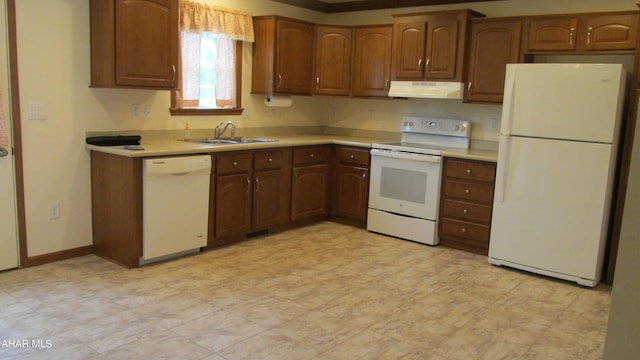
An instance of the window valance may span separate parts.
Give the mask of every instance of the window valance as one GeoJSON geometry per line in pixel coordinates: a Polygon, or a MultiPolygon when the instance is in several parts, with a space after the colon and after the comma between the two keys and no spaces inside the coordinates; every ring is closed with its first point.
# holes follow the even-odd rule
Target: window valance
{"type": "Polygon", "coordinates": [[[180,2],[180,17],[179,22],[180,30],[185,30],[201,32],[210,32],[216,34],[225,34],[233,40],[249,42],[254,42],[254,34],[252,17],[250,13],[242,11],[213,6],[184,0],[180,2]]]}

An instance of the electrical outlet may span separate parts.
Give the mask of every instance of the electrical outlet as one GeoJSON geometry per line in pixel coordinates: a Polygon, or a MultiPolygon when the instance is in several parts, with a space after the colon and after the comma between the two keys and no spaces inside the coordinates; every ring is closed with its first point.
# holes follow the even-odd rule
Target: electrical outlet
{"type": "Polygon", "coordinates": [[[131,116],[132,120],[135,120],[140,119],[141,115],[141,105],[139,104],[132,104],[131,107],[131,116]]]}
{"type": "Polygon", "coordinates": [[[145,105],[144,106],[144,116],[145,120],[150,120],[152,118],[151,113],[151,105],[147,104],[145,105]]]}
{"type": "Polygon", "coordinates": [[[28,119],[33,120],[46,120],[47,116],[46,104],[40,103],[30,103],[28,106],[28,119]]]}
{"type": "Polygon", "coordinates": [[[52,220],[59,219],[60,217],[60,206],[59,202],[52,202],[48,204],[48,209],[49,219],[52,220]]]}
{"type": "Polygon", "coordinates": [[[496,118],[492,118],[491,121],[491,128],[494,130],[499,130],[499,119],[496,118]]]}

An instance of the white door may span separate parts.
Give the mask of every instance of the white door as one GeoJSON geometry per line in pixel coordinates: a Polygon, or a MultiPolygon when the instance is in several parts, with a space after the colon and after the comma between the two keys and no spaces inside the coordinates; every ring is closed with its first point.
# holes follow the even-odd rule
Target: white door
{"type": "Polygon", "coordinates": [[[0,51],[0,94],[2,98],[0,120],[0,270],[18,267],[18,242],[16,220],[16,206],[14,166],[14,160],[11,151],[11,131],[9,91],[8,50],[6,13],[6,2],[2,1],[0,8],[0,51]]]}
{"type": "Polygon", "coordinates": [[[505,85],[506,92],[501,132],[504,135],[516,135],[543,138],[549,138],[610,143],[614,142],[619,128],[622,106],[621,93],[624,89],[624,72],[621,64],[509,64],[507,70],[505,85]]]}
{"type": "Polygon", "coordinates": [[[528,267],[586,279],[596,279],[601,264],[609,214],[611,187],[611,145],[529,138],[501,138],[500,146],[508,149],[508,156],[504,161],[498,160],[498,166],[489,251],[489,257],[528,267]]]}

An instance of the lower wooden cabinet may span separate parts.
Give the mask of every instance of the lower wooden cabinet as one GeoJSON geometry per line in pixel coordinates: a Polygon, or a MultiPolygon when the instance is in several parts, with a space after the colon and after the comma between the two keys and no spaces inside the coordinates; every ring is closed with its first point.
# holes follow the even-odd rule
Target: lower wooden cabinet
{"type": "Polygon", "coordinates": [[[333,156],[333,181],[331,205],[331,219],[360,227],[366,228],[368,202],[370,162],[370,155],[368,149],[340,146],[335,146],[333,156]]]}
{"type": "Polygon", "coordinates": [[[444,157],[438,230],[441,245],[460,249],[484,255],[488,255],[489,242],[496,164],[492,162],[459,159],[444,157]]]}
{"type": "Polygon", "coordinates": [[[291,153],[290,149],[276,149],[272,150],[255,151],[254,156],[254,164],[252,206],[252,230],[259,230],[266,229],[272,226],[283,225],[289,223],[291,188],[291,179],[290,175],[291,169],[291,153]]]}
{"type": "Polygon", "coordinates": [[[331,146],[314,146],[294,149],[293,154],[292,184],[291,191],[291,220],[294,221],[324,216],[328,215],[329,207],[329,200],[328,195],[330,181],[329,176],[330,172],[329,165],[331,150],[331,146]]]}
{"type": "Polygon", "coordinates": [[[215,228],[214,237],[209,244],[215,246],[242,240],[246,234],[255,231],[266,230],[275,225],[283,225],[288,221],[289,209],[289,189],[290,149],[277,149],[251,152],[230,152],[217,155],[217,161],[215,195],[215,228]]]}
{"type": "Polygon", "coordinates": [[[215,208],[215,237],[216,239],[235,234],[243,234],[249,231],[251,227],[251,208],[252,200],[251,195],[253,159],[251,152],[231,152],[221,154],[216,156],[216,165],[215,208]]]}

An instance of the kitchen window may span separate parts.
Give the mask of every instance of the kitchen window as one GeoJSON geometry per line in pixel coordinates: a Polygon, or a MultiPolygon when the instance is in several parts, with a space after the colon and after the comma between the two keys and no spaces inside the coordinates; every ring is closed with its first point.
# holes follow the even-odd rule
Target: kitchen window
{"type": "Polygon", "coordinates": [[[180,1],[179,13],[180,35],[180,63],[178,69],[178,86],[172,93],[171,115],[237,115],[242,113],[241,103],[242,51],[243,42],[254,42],[252,17],[249,13],[206,5],[189,1],[180,1]]]}

